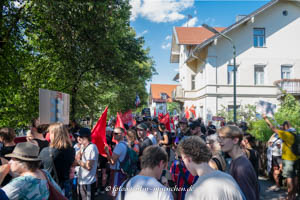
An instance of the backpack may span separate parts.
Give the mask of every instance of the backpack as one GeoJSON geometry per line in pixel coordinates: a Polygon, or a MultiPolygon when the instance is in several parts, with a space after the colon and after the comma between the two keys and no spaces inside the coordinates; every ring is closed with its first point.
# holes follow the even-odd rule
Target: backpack
{"type": "Polygon", "coordinates": [[[138,156],[136,152],[132,149],[128,147],[126,143],[124,143],[120,142],[125,145],[127,149],[125,157],[123,161],[121,163],[119,160],[120,164],[120,169],[127,177],[131,177],[136,175],[138,170],[138,156]]]}
{"type": "Polygon", "coordinates": [[[300,134],[297,132],[289,132],[292,133],[294,136],[294,142],[291,147],[291,150],[293,153],[294,154],[297,156],[300,156],[300,134]]]}

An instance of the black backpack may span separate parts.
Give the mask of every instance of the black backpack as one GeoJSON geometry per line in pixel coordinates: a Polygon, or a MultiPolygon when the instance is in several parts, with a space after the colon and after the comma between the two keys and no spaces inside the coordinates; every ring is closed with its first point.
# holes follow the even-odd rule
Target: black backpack
{"type": "Polygon", "coordinates": [[[136,175],[138,171],[138,156],[136,152],[132,149],[128,147],[126,143],[120,142],[121,143],[126,146],[127,149],[125,157],[123,161],[121,163],[119,160],[120,164],[120,168],[123,173],[127,175],[127,177],[131,177],[136,175]]]}
{"type": "Polygon", "coordinates": [[[292,133],[294,136],[294,142],[291,147],[291,150],[293,153],[294,154],[297,156],[300,156],[300,134],[297,132],[289,132],[292,133]]]}

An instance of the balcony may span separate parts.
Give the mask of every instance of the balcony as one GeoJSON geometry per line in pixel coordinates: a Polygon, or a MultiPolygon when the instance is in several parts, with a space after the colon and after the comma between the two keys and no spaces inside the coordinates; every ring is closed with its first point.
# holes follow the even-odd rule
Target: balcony
{"type": "Polygon", "coordinates": [[[172,92],[172,97],[173,101],[177,101],[184,102],[184,92],[182,87],[181,86],[177,86],[172,92]]]}
{"type": "Polygon", "coordinates": [[[274,85],[277,86],[278,90],[277,95],[278,93],[279,97],[283,96],[285,94],[291,94],[295,96],[300,96],[300,79],[282,79],[274,82],[274,85]]]}

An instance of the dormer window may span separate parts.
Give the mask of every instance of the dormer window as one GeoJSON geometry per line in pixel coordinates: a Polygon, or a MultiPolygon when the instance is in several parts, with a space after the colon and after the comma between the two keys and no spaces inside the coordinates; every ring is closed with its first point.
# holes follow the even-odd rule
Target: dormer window
{"type": "Polygon", "coordinates": [[[167,94],[166,93],[162,93],[161,94],[160,93],[161,99],[166,100],[167,98],[167,94]]]}

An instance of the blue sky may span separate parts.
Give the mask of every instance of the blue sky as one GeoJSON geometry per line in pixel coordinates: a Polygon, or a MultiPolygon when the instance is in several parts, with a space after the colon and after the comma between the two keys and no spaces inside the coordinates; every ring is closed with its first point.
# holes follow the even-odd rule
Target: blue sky
{"type": "Polygon", "coordinates": [[[226,1],[222,0],[214,1],[190,0],[131,0],[130,2],[132,6],[131,25],[136,31],[137,36],[143,36],[145,39],[145,48],[150,47],[150,55],[155,62],[155,67],[158,73],[158,75],[153,76],[152,81],[147,84],[147,91],[149,91],[150,83],[169,84],[178,84],[172,80],[178,70],[178,63],[172,64],[170,62],[170,50],[172,31],[174,26],[186,26],[187,21],[190,27],[197,27],[205,23],[211,26],[220,27],[227,27],[234,23],[236,15],[247,15],[269,2],[265,0],[239,1],[226,1]],[[188,19],[188,15],[192,15],[192,18],[188,19]]]}

